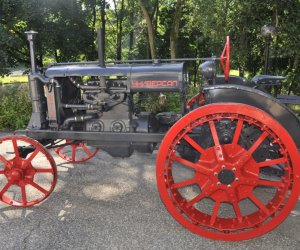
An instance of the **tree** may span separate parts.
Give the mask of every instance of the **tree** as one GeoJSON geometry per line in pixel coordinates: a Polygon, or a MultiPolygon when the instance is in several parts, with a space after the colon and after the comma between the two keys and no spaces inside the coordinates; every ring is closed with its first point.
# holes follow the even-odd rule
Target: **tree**
{"type": "Polygon", "coordinates": [[[122,58],[122,44],[123,30],[124,12],[125,5],[124,4],[124,0],[119,1],[113,0],[114,4],[114,9],[116,21],[117,37],[117,53],[116,51],[117,56],[117,60],[121,60],[122,58]]]}
{"type": "MultiPolygon", "coordinates": [[[[144,17],[146,21],[148,34],[148,39],[150,47],[151,54],[151,58],[153,59],[156,58],[156,52],[155,37],[154,28],[153,24],[152,19],[149,12],[146,7],[145,4],[144,0],[139,0],[140,7],[143,13],[144,17]]],[[[156,3],[155,5],[159,4],[157,0],[154,2],[156,3]]],[[[155,8],[154,9],[155,11],[155,8]]]]}
{"type": "Polygon", "coordinates": [[[172,59],[176,58],[177,54],[177,45],[179,33],[179,27],[182,14],[182,9],[183,5],[185,2],[185,0],[177,0],[176,7],[175,9],[173,22],[171,27],[170,38],[170,49],[171,57],[172,59]]]}

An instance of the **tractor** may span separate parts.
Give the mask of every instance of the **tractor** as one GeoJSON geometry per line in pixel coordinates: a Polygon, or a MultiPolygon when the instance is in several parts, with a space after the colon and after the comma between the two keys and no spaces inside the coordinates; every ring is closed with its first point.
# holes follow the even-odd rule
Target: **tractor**
{"type": "Polygon", "coordinates": [[[26,129],[17,131],[12,135],[0,138],[0,200],[9,205],[23,207],[33,206],[45,200],[55,188],[58,173],[55,162],[49,150],[67,161],[75,163],[87,161],[96,155],[99,150],[104,151],[114,157],[130,157],[135,150],[144,153],[151,153],[158,148],[156,167],[157,186],[162,201],[171,215],[182,225],[195,234],[215,240],[235,241],[251,239],[262,235],[272,230],[285,220],[297,203],[300,192],[300,123],[297,117],[285,103],[299,103],[299,97],[275,97],[268,92],[269,87],[280,85],[284,78],[280,76],[263,75],[255,76],[252,80],[230,75],[230,42],[228,36],[221,58],[133,60],[104,62],[104,31],[98,29],[99,60],[95,62],[52,63],[46,68],[38,68],[35,57],[35,40],[38,33],[33,31],[26,32],[30,47],[31,69],[28,77],[32,104],[32,113],[30,121],[26,129]],[[178,93],[182,103],[181,112],[162,112],[155,114],[141,109],[145,94],[157,94],[159,101],[165,98],[164,93],[178,93]],[[189,79],[187,63],[194,60],[203,60],[200,66],[200,72],[204,83],[194,97],[188,101],[189,79]],[[219,63],[225,75],[216,74],[219,63]]]}

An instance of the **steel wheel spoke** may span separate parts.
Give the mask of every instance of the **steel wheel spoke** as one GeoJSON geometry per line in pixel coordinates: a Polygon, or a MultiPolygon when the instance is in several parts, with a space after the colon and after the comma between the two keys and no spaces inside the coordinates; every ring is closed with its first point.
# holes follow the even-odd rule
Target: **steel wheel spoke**
{"type": "Polygon", "coordinates": [[[215,146],[219,146],[220,144],[217,132],[215,125],[213,121],[209,121],[209,124],[211,132],[215,146]]]}
{"type": "Polygon", "coordinates": [[[188,186],[192,185],[196,183],[196,180],[195,179],[191,179],[189,180],[188,180],[172,184],[171,188],[173,189],[177,189],[188,186]]]}
{"type": "Polygon", "coordinates": [[[214,148],[215,150],[215,154],[218,162],[223,162],[224,160],[224,154],[222,148],[222,146],[220,144],[217,132],[214,121],[209,121],[209,124],[211,132],[215,146],[214,148]]]}
{"type": "Polygon", "coordinates": [[[234,211],[237,217],[239,223],[240,222],[242,221],[242,214],[239,206],[237,201],[232,203],[234,211]]]}
{"type": "Polygon", "coordinates": [[[252,193],[248,198],[261,210],[267,215],[269,215],[269,211],[265,205],[255,196],[252,193]]]}
{"type": "Polygon", "coordinates": [[[211,175],[213,171],[209,169],[205,168],[205,167],[198,164],[193,163],[178,156],[174,155],[172,159],[177,162],[182,164],[187,167],[194,169],[195,171],[203,174],[209,176],[211,175]]]}
{"type": "Polygon", "coordinates": [[[274,165],[283,164],[287,162],[287,159],[282,157],[283,158],[280,158],[272,160],[262,162],[258,163],[257,162],[257,167],[262,168],[262,167],[266,167],[274,165]]]}
{"type": "Polygon", "coordinates": [[[267,138],[268,134],[269,133],[265,132],[260,135],[260,136],[256,141],[251,147],[250,149],[243,154],[240,158],[237,163],[237,165],[244,165],[252,156],[252,155],[256,149],[260,146],[263,141],[267,138]]]}
{"type": "Polygon", "coordinates": [[[0,199],[2,197],[4,193],[8,190],[11,185],[12,184],[8,182],[3,188],[0,193],[0,199]]]}
{"type": "Polygon", "coordinates": [[[193,140],[190,136],[186,135],[182,138],[187,142],[195,149],[200,153],[202,154],[204,151],[204,150],[200,145],[199,146],[197,142],[193,140]]]}
{"type": "Polygon", "coordinates": [[[267,186],[274,187],[284,187],[285,185],[284,183],[280,182],[265,180],[258,180],[257,185],[267,186]]]}
{"type": "Polygon", "coordinates": [[[196,164],[182,158],[176,155],[175,154],[172,158],[173,160],[186,166],[195,170],[199,169],[198,168],[198,166],[196,164]]]}
{"type": "Polygon", "coordinates": [[[42,187],[36,183],[32,181],[28,183],[31,185],[41,192],[46,195],[48,194],[48,191],[46,190],[42,187]]]}
{"type": "Polygon", "coordinates": [[[209,194],[207,191],[211,186],[211,182],[209,178],[207,178],[205,182],[202,182],[202,180],[199,181],[199,185],[201,189],[202,193],[206,194],[206,196],[207,196],[213,192],[215,191],[212,190],[209,194]]]}
{"type": "Polygon", "coordinates": [[[191,207],[196,203],[200,201],[207,196],[203,193],[201,193],[198,195],[188,202],[187,202],[186,206],[189,207],[191,207]]]}
{"type": "Polygon", "coordinates": [[[25,185],[24,185],[22,186],[21,186],[22,200],[24,206],[25,204],[25,207],[27,203],[27,199],[25,185]]]}
{"type": "Polygon", "coordinates": [[[40,151],[36,149],[34,151],[27,160],[27,162],[31,162],[37,155],[40,151]]]}
{"type": "Polygon", "coordinates": [[[243,126],[243,120],[238,120],[235,132],[234,133],[234,137],[232,143],[233,144],[238,144],[238,139],[239,141],[240,136],[243,126]]]}
{"type": "Polygon", "coordinates": [[[0,157],[0,161],[1,161],[5,164],[9,165],[10,164],[1,154],[0,157]]]}
{"type": "Polygon", "coordinates": [[[35,168],[37,174],[38,173],[53,173],[54,172],[53,169],[49,169],[35,168]]]}
{"type": "Polygon", "coordinates": [[[15,154],[15,156],[19,157],[19,150],[17,145],[17,141],[14,137],[12,140],[12,142],[15,154]]]}
{"type": "Polygon", "coordinates": [[[83,149],[89,157],[93,157],[91,156],[93,155],[87,147],[83,144],[82,143],[82,147],[83,149]]]}
{"type": "Polygon", "coordinates": [[[265,132],[263,132],[253,145],[251,147],[248,151],[249,154],[252,154],[261,144],[268,136],[268,134],[265,130],[265,132]]]}
{"type": "Polygon", "coordinates": [[[57,153],[60,153],[65,147],[66,146],[60,146],[62,147],[58,147],[53,150],[57,153]]]}
{"type": "Polygon", "coordinates": [[[213,225],[215,223],[219,210],[221,202],[220,201],[216,201],[214,206],[210,221],[210,225],[213,225]]]}
{"type": "Polygon", "coordinates": [[[72,161],[75,161],[76,157],[76,145],[72,144],[72,161]]]}

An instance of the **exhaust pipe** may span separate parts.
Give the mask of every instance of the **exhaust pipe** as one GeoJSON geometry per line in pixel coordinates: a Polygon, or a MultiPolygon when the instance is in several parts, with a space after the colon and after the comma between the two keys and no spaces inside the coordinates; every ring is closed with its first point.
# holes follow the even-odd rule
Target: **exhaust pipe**
{"type": "Polygon", "coordinates": [[[32,113],[31,118],[29,124],[27,128],[36,130],[43,129],[47,127],[47,121],[46,117],[47,105],[46,98],[45,98],[43,85],[44,79],[39,73],[37,69],[37,65],[35,55],[36,54],[35,47],[35,40],[38,32],[32,31],[25,32],[25,33],[29,42],[30,53],[31,67],[31,72],[29,75],[29,85],[32,104],[32,113]]]}
{"type": "Polygon", "coordinates": [[[100,67],[105,67],[105,33],[103,28],[98,28],[97,31],[98,48],[98,52],[99,64],[100,67]]]}
{"type": "MultiPolygon", "coordinates": [[[[98,48],[99,66],[101,67],[105,67],[105,33],[103,28],[98,28],[97,30],[98,48]]],[[[100,87],[106,87],[106,80],[105,76],[100,76],[100,87]]]]}
{"type": "Polygon", "coordinates": [[[30,51],[31,68],[32,74],[38,73],[37,72],[37,67],[35,55],[36,54],[35,47],[35,40],[38,33],[39,32],[32,31],[32,30],[30,31],[26,31],[25,33],[27,36],[27,40],[29,41],[30,51]]]}

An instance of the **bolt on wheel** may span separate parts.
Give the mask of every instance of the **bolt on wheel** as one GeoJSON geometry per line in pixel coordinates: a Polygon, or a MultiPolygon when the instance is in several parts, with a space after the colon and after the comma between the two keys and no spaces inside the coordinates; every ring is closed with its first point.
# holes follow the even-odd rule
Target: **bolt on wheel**
{"type": "Polygon", "coordinates": [[[38,142],[30,138],[23,136],[8,136],[6,137],[0,138],[0,200],[10,205],[24,207],[32,206],[41,202],[47,198],[51,193],[53,191],[57,181],[57,172],[56,165],[50,153],[38,142]]]}
{"type": "Polygon", "coordinates": [[[285,219],[296,204],[299,196],[300,186],[299,178],[300,174],[298,149],[290,136],[282,126],[270,116],[257,108],[241,104],[211,104],[195,110],[182,118],[167,133],[160,147],[157,159],[157,185],[162,200],[168,210],[176,220],[188,229],[195,233],[208,238],[220,240],[244,240],[259,236],[271,230],[277,226],[285,219]]]}
{"type": "Polygon", "coordinates": [[[87,146],[83,142],[79,142],[77,143],[71,140],[66,140],[64,144],[70,144],[59,147],[54,148],[54,151],[63,159],[69,162],[74,163],[80,163],[85,162],[89,160],[95,156],[98,152],[99,148],[87,146]]]}

